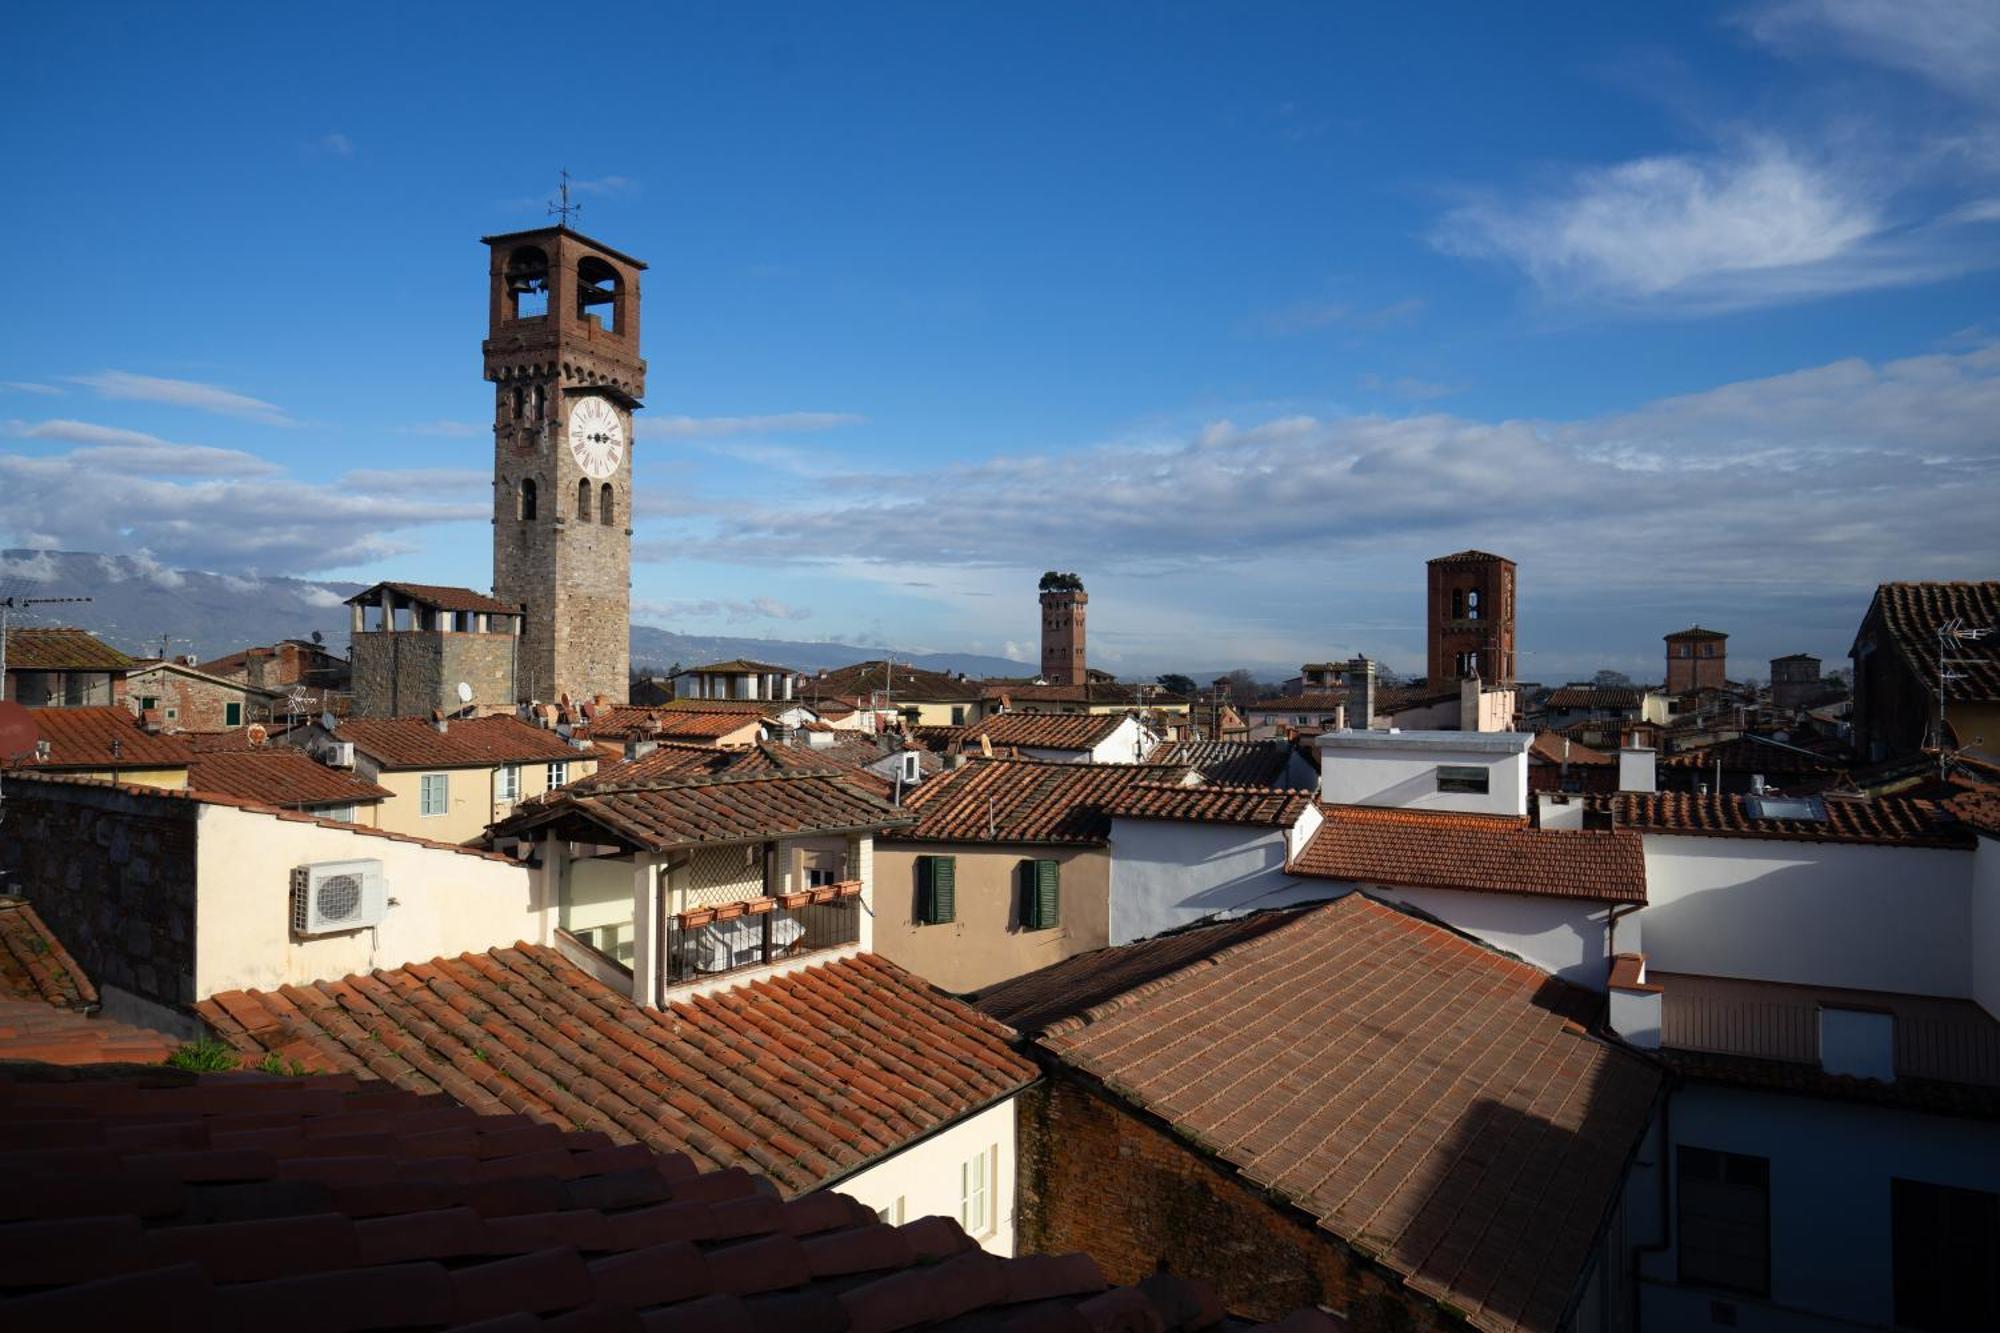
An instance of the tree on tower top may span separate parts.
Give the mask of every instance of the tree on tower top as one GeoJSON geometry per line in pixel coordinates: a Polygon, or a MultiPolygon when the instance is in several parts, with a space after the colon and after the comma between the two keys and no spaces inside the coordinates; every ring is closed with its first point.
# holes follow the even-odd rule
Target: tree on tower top
{"type": "Polygon", "coordinates": [[[1046,592],[1053,591],[1084,592],[1084,583],[1076,573],[1063,573],[1052,570],[1044,573],[1039,582],[1039,591],[1046,592]]]}

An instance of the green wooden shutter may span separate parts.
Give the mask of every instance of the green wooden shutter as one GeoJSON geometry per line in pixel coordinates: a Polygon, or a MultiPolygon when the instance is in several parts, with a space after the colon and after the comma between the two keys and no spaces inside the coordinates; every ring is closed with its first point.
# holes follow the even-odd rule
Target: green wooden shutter
{"type": "Polygon", "coordinates": [[[923,856],[920,860],[921,921],[926,924],[943,924],[955,921],[955,856],[923,856]]]}
{"type": "Polygon", "coordinates": [[[1032,885],[1034,916],[1033,928],[1042,929],[1054,928],[1060,924],[1060,895],[1059,882],[1060,862],[1050,859],[1033,861],[1032,885]]]}

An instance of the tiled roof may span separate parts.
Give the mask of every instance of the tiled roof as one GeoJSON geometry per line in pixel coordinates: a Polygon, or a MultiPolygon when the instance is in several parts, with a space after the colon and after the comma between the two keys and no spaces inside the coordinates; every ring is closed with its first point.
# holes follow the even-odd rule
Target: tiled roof
{"type": "Polygon", "coordinates": [[[1724,640],[1729,636],[1725,633],[1695,625],[1686,629],[1668,634],[1662,637],[1667,641],[1682,640],[1724,640]]]}
{"type": "Polygon", "coordinates": [[[1016,706],[1040,703],[1071,703],[1102,706],[1138,707],[1143,706],[1180,706],[1188,704],[1188,699],[1157,686],[1132,684],[1108,680],[1093,680],[1080,685],[1058,684],[1040,684],[1032,682],[985,682],[982,696],[990,700],[1006,699],[1016,706]]]}
{"type": "Polygon", "coordinates": [[[269,748],[195,753],[189,765],[189,789],[228,795],[275,806],[298,807],[368,803],[391,797],[391,791],[344,771],[327,767],[297,749],[269,748]]]}
{"type": "Polygon", "coordinates": [[[1259,700],[1241,705],[1241,712],[1245,714],[1280,713],[1314,713],[1331,714],[1347,704],[1351,696],[1347,690],[1308,691],[1298,695],[1259,700]]]}
{"type": "Polygon", "coordinates": [[[73,787],[86,790],[109,791],[153,801],[184,801],[202,805],[225,806],[286,821],[309,823],[362,836],[373,837],[515,864],[515,858],[474,845],[463,845],[418,837],[340,821],[220,793],[163,788],[67,774],[27,771],[11,771],[6,778],[9,783],[23,780],[53,787],[73,787]]]}
{"type": "Polygon", "coordinates": [[[1180,781],[1187,771],[1173,766],[1062,763],[1045,761],[969,759],[964,765],[927,781],[905,798],[905,811],[917,816],[916,826],[895,830],[886,837],[898,841],[1103,843],[1110,833],[1105,805],[1138,784],[1180,781]]]}
{"type": "Polygon", "coordinates": [[[792,674],[794,669],[780,665],[740,658],[686,668],[675,675],[701,674],[792,674]]]}
{"type": "Polygon", "coordinates": [[[1273,786],[1284,779],[1289,769],[1292,749],[1284,740],[1259,741],[1212,741],[1166,742],[1156,747],[1146,758],[1148,764],[1171,764],[1192,768],[1207,782],[1232,786],[1273,786]]]}
{"type": "Polygon", "coordinates": [[[1509,564],[1516,563],[1507,558],[1475,549],[1469,549],[1455,553],[1431,559],[1426,564],[1503,562],[1509,564]]]}
{"type": "Polygon", "coordinates": [[[796,701],[778,700],[743,700],[676,698],[659,704],[646,706],[664,713],[684,712],[738,714],[746,714],[761,717],[772,717],[794,706],[805,707],[796,701]]]}
{"type": "Polygon", "coordinates": [[[1979,787],[1947,801],[1947,808],[1964,824],[1990,837],[2000,838],[2000,787],[1979,787]]]}
{"type": "Polygon", "coordinates": [[[1529,750],[1529,762],[1559,765],[1566,762],[1571,765],[1596,766],[1616,766],[1617,757],[1585,746],[1552,732],[1537,732],[1529,750]]]}
{"type": "Polygon", "coordinates": [[[876,660],[852,665],[805,678],[799,689],[804,698],[866,699],[885,690],[889,696],[885,704],[919,701],[930,702],[971,702],[981,698],[980,682],[959,679],[950,674],[876,660]]]}
{"type": "Polygon", "coordinates": [[[1034,1037],[1054,1023],[1073,1017],[1191,965],[1209,960],[1227,949],[1290,924],[1296,913],[1278,911],[1259,913],[1163,934],[1125,945],[1094,950],[999,983],[967,998],[975,1007],[1024,1036],[1034,1037]]]}
{"type": "Polygon", "coordinates": [[[1661,1074],[1643,1058],[1589,1036],[1579,1024],[1596,999],[1528,965],[1358,894],[1294,915],[1288,923],[1048,1027],[1040,1044],[1239,1172],[1250,1184],[1290,1202],[1483,1330],[1555,1330],[1596,1245],[1601,1221],[1620,1190],[1628,1156],[1650,1120],[1661,1074]]]}
{"type": "Polygon", "coordinates": [[[60,1065],[96,1064],[111,1061],[154,1063],[164,1059],[178,1044],[161,1033],[97,1017],[98,992],[75,960],[24,899],[0,895],[0,1061],[32,1061],[60,1065]]]}
{"type": "Polygon", "coordinates": [[[591,738],[613,740],[642,739],[693,739],[715,741],[759,725],[766,714],[764,708],[695,711],[662,706],[657,708],[619,706],[597,712],[584,730],[591,738]]]}
{"type": "MultiPolygon", "coordinates": [[[[2000,581],[1977,582],[1885,583],[1877,587],[1869,618],[1877,618],[1907,665],[1933,692],[1936,686],[1939,625],[1956,618],[1971,628],[2000,625],[2000,581]]],[[[1951,682],[1950,699],[2000,701],[2000,634],[1989,634],[1981,640],[1956,640],[1952,653],[1957,679],[1951,682]]]]}
{"type": "Polygon", "coordinates": [[[1663,1053],[1683,1070],[1709,1080],[1955,1113],[2000,1116],[2000,1023],[1970,1000],[1649,971],[1647,980],[1662,990],[1661,1035],[1663,1053]],[[1829,1074],[1820,1067],[1819,1011],[1825,1005],[1893,1014],[1893,1083],[1829,1074]]]}
{"type": "Polygon", "coordinates": [[[1584,685],[1565,685],[1552,691],[1546,701],[1547,707],[1559,709],[1591,708],[1602,709],[1635,709],[1641,706],[1648,691],[1640,687],[1627,687],[1584,685]]]}
{"type": "Polygon", "coordinates": [[[1133,785],[1104,803],[1104,813],[1115,818],[1200,822],[1290,829],[1312,801],[1310,792],[1277,790],[1267,787],[1234,787],[1211,783],[1193,787],[1157,782],[1133,785]]]}
{"type": "MultiPolygon", "coordinates": [[[[183,731],[175,734],[197,754],[237,751],[256,751],[282,742],[289,730],[283,721],[276,720],[266,723],[254,723],[218,731],[183,731]],[[263,733],[263,741],[253,741],[252,730],[253,726],[263,733]]],[[[310,725],[301,719],[300,726],[310,725]]]]}
{"type": "Polygon", "coordinates": [[[851,766],[810,747],[780,745],[761,741],[746,747],[724,749],[685,742],[662,742],[655,749],[637,759],[601,766],[596,773],[576,781],[564,790],[581,793],[604,788],[727,775],[766,775],[797,772],[839,775],[853,771],[851,766]]]}
{"type": "Polygon", "coordinates": [[[710,843],[726,843],[809,834],[880,830],[909,822],[907,814],[841,776],[816,770],[616,782],[588,789],[562,788],[553,798],[529,805],[495,827],[497,836],[519,835],[552,823],[581,820],[635,846],[654,851],[710,843]]]}
{"type": "Polygon", "coordinates": [[[387,589],[409,600],[446,611],[519,615],[521,608],[468,588],[443,585],[429,585],[384,581],[346,599],[348,603],[379,603],[381,590],[387,589]]]}
{"type": "Polygon", "coordinates": [[[554,1126],[587,1128],[659,1151],[684,1151],[705,1169],[739,1166],[765,1174],[788,1196],[810,1190],[1026,1086],[1037,1074],[992,1021],[877,956],[860,955],[651,1010],[586,975],[551,948],[526,944],[267,993],[229,991],[196,1006],[207,1023],[254,1060],[268,1051],[307,1067],[380,1078],[412,1092],[442,1092],[483,1113],[522,1112],[554,1126]]]}
{"type": "Polygon", "coordinates": [[[1374,710],[1378,716],[1436,706],[1457,701],[1461,696],[1457,689],[1434,690],[1418,686],[1391,686],[1378,688],[1375,695],[1374,710]]]}
{"type": "Polygon", "coordinates": [[[49,756],[45,761],[31,756],[7,762],[7,768],[52,771],[68,769],[167,769],[187,766],[192,756],[190,748],[177,737],[147,733],[129,710],[120,705],[31,709],[39,739],[49,745],[49,756]]]}
{"type": "MultiPolygon", "coordinates": [[[[854,1199],[829,1191],[780,1202],[754,1174],[734,1169],[701,1173],[689,1158],[511,1114],[481,1116],[449,1102],[335,1074],[295,1079],[135,1070],[59,1082],[44,1071],[14,1069],[0,1076],[0,1133],[6,1138],[10,1188],[0,1200],[9,1243],[0,1260],[0,1320],[29,1329],[404,1330],[673,1329],[693,1333],[910,1333],[930,1329],[1059,1329],[1082,1333],[1194,1333],[1223,1319],[1218,1299],[1206,1285],[1161,1274],[1130,1288],[1108,1288],[1094,1262],[1079,1254],[1001,1258],[981,1250],[952,1220],[934,1216],[891,1227],[854,1199]]],[[[1287,1333],[1331,1333],[1339,1322],[1306,1311],[1275,1327],[1287,1333]]]]}
{"type": "Polygon", "coordinates": [[[1321,807],[1325,818],[1304,851],[1290,865],[1293,873],[1362,883],[1638,903],[1647,901],[1643,845],[1637,835],[1623,831],[1533,828],[1520,818],[1329,804],[1321,807]]]}
{"type": "Polygon", "coordinates": [[[586,759],[557,733],[530,725],[506,714],[451,720],[440,733],[429,720],[414,717],[351,719],[341,721],[335,739],[354,742],[357,750],[376,760],[385,769],[488,767],[512,762],[586,759]]]}
{"type": "Polygon", "coordinates": [[[1126,720],[1122,714],[1077,714],[1010,712],[989,717],[968,727],[963,740],[976,745],[978,736],[984,735],[996,746],[1085,751],[1104,741],[1126,720]]]}
{"type": "Polygon", "coordinates": [[[1766,743],[1750,734],[1706,746],[1678,751],[1659,760],[1665,766],[1675,768],[1712,769],[1719,761],[1725,771],[1771,774],[1815,774],[1830,775],[1840,771],[1841,766],[1826,757],[1805,753],[1792,745],[1766,743]]]}
{"type": "Polygon", "coordinates": [[[1770,838],[1830,842],[1876,843],[1942,847],[1970,847],[1971,837],[1938,802],[1895,796],[1856,798],[1829,795],[1816,798],[1824,805],[1826,820],[1753,818],[1745,796],[1673,793],[1621,793],[1592,800],[1612,810],[1615,826],[1647,833],[1770,838]]]}
{"type": "Polygon", "coordinates": [[[6,663],[8,671],[58,671],[119,672],[129,670],[137,664],[133,658],[103,642],[86,630],[72,627],[16,627],[9,628],[6,638],[6,663]]]}

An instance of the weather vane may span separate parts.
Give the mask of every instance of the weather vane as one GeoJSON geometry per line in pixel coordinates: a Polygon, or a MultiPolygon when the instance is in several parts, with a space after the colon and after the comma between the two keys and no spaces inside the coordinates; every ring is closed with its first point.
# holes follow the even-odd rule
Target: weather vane
{"type": "Polygon", "coordinates": [[[564,168],[560,173],[560,200],[550,200],[547,207],[547,214],[560,217],[560,225],[568,226],[575,217],[580,215],[583,206],[579,203],[573,205],[570,200],[570,174],[564,168]]]}

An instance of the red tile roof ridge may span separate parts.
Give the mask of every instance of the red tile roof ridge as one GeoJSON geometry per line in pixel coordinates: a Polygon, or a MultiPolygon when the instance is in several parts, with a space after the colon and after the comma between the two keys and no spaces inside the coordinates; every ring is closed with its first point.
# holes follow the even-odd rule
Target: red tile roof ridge
{"type": "Polygon", "coordinates": [[[19,780],[99,789],[152,799],[180,800],[195,804],[226,807],[294,822],[306,822],[337,830],[519,865],[515,857],[481,847],[445,842],[322,817],[303,812],[218,793],[176,788],[163,788],[71,774],[9,771],[5,778],[9,783],[19,780]]]}
{"type": "Polygon", "coordinates": [[[1646,902],[1646,875],[1643,843],[1632,830],[1541,829],[1514,817],[1321,804],[1324,819],[1306,846],[1288,861],[1288,874],[1350,882],[1610,902],[1646,902]]]}
{"type": "Polygon", "coordinates": [[[58,1008],[75,1009],[96,1005],[100,995],[79,964],[41,918],[28,898],[0,893],[0,992],[11,988],[19,999],[41,999],[58,1008]]]}
{"type": "Polygon", "coordinates": [[[1323,816],[1348,818],[1416,827],[1453,827],[1491,831],[1504,828],[1519,829],[1531,827],[1527,816],[1375,806],[1317,801],[1316,805],[1323,816]]]}

